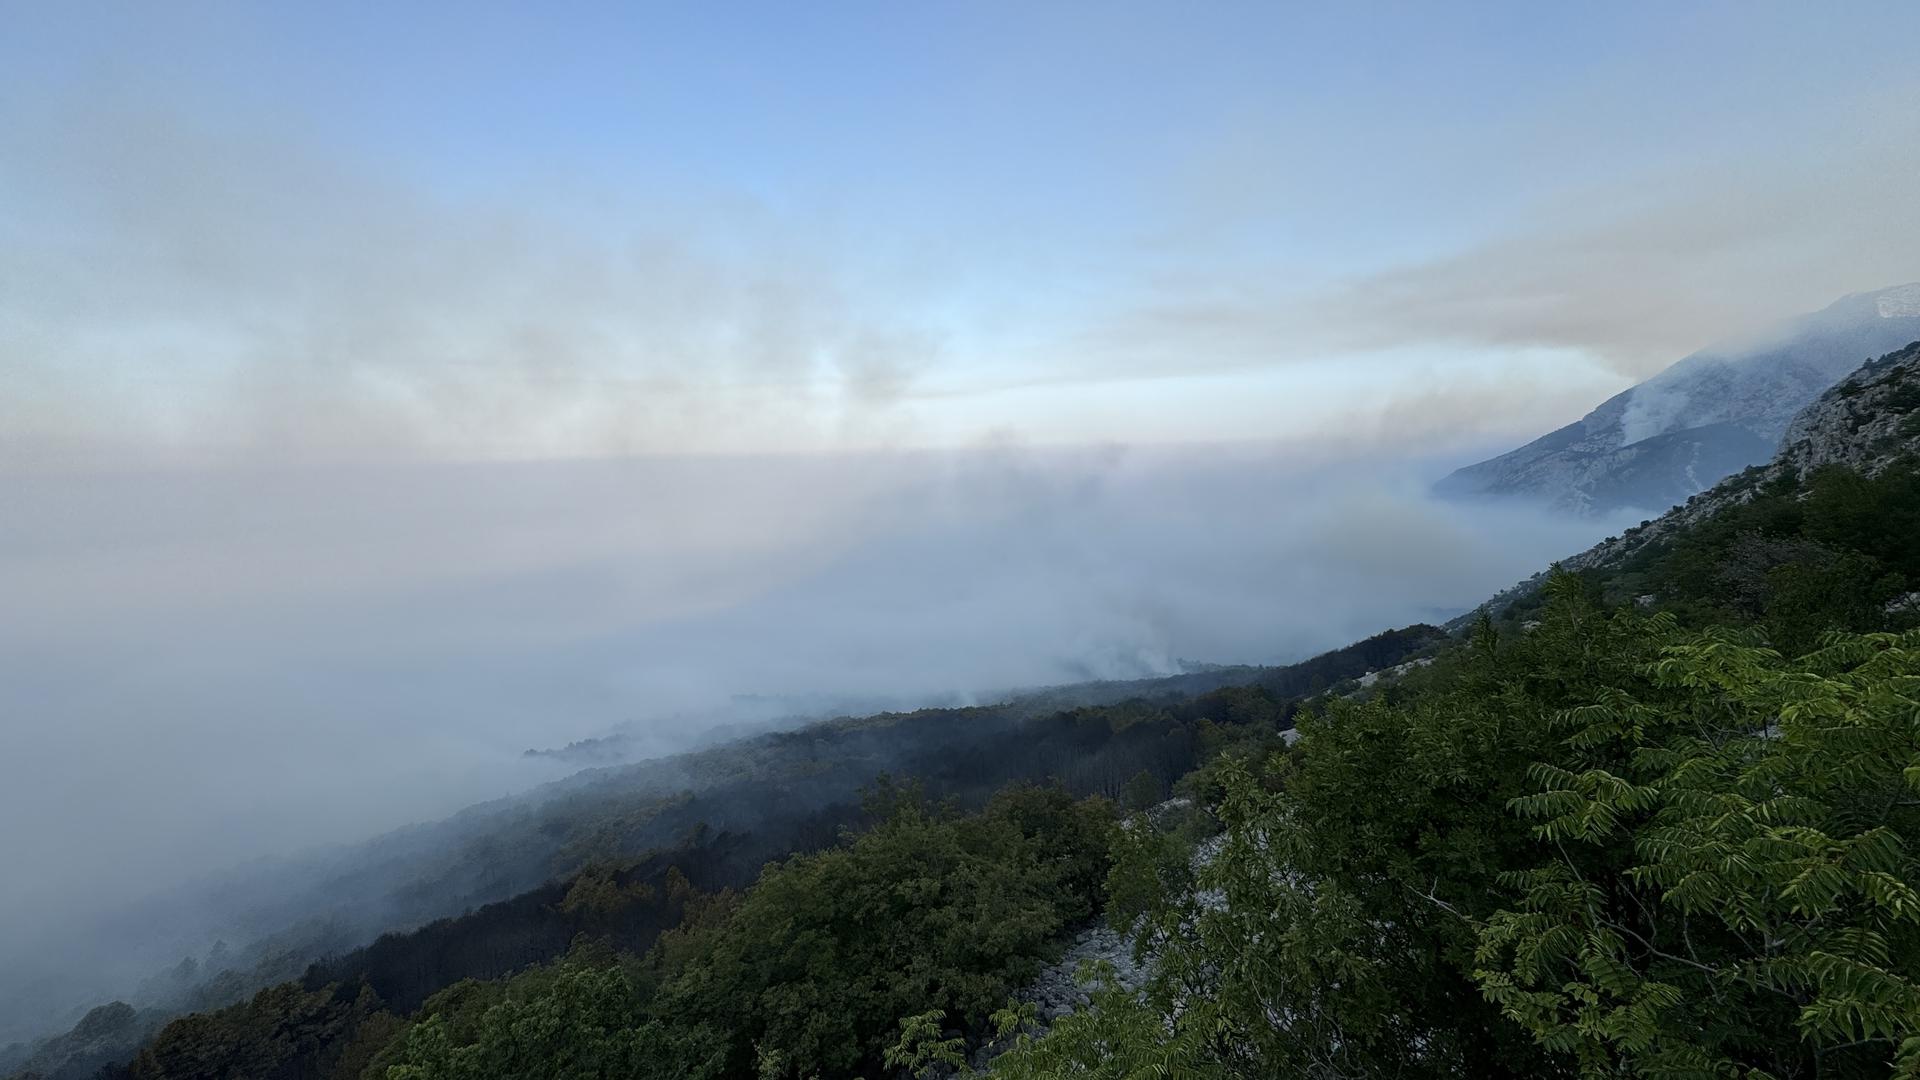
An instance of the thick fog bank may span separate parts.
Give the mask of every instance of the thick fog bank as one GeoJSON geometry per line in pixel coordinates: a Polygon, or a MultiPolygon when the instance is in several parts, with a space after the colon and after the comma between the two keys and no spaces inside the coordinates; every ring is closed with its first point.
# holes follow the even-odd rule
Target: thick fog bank
{"type": "MultiPolygon", "coordinates": [[[[1515,507],[1439,505],[1421,494],[1437,469],[1363,461],[1307,462],[1281,448],[1188,450],[1032,451],[366,468],[0,473],[0,734],[0,966],[16,991],[44,976],[42,1004],[100,989],[206,944],[213,925],[127,928],[128,940],[102,933],[116,907],[241,860],[357,838],[555,777],[567,766],[521,753],[621,728],[662,753],[698,742],[718,723],[767,723],[791,700],[947,701],[1000,688],[1169,673],[1186,661],[1272,663],[1296,658],[1396,625],[1444,617],[1618,525],[1552,519],[1515,507]]],[[[0,1041],[17,1036],[41,1018],[0,1017],[0,1041]]]]}

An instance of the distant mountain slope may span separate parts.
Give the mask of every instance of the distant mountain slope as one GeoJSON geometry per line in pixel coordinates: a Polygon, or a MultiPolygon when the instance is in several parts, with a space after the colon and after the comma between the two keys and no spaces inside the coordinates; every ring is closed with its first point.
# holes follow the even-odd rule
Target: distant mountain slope
{"type": "MultiPolygon", "coordinates": [[[[1822,466],[1841,465],[1868,477],[1879,476],[1904,461],[1910,467],[1920,460],[1920,340],[1858,367],[1800,411],[1787,426],[1778,452],[1766,465],[1752,466],[1689,498],[1657,518],[1625,531],[1559,563],[1565,570],[1613,573],[1678,540],[1707,521],[1773,492],[1798,490],[1822,466]]],[[[1497,595],[1485,606],[1497,615],[1536,596],[1547,574],[1543,572],[1497,595]]],[[[1473,612],[1447,623],[1447,629],[1458,632],[1473,623],[1473,612]]]]}
{"type": "Polygon", "coordinates": [[[1866,359],[1920,339],[1920,282],[1846,297],[1819,312],[1790,321],[1757,344],[1717,346],[1689,356],[1654,377],[1611,398],[1578,421],[1508,453],[1455,471],[1436,485],[1435,492],[1448,497],[1516,497],[1542,500],[1563,511],[1598,514],[1624,508],[1663,509],[1706,489],[1724,477],[1769,458],[1796,412],[1866,359]]]}
{"type": "MultiPolygon", "coordinates": [[[[1260,687],[1285,698],[1311,694],[1358,673],[1389,665],[1411,652],[1446,639],[1438,627],[1418,623],[1404,628],[1386,631],[1350,645],[1287,665],[1197,665],[1184,673],[1139,679],[1093,681],[1011,690],[984,696],[994,713],[1013,719],[1037,719],[1062,710],[1118,704],[1127,701],[1167,702],[1183,700],[1216,690],[1234,687],[1260,687]]],[[[551,758],[587,767],[618,765],[641,760],[649,741],[632,733],[617,732],[610,735],[578,741],[556,749],[527,749],[526,756],[551,758]]],[[[966,710],[972,706],[929,704],[920,708],[867,708],[862,714],[883,715],[966,710]]],[[[844,712],[796,718],[791,722],[769,725],[770,731],[789,730],[824,721],[845,719],[857,713],[844,712]]],[[[724,754],[765,731],[714,740],[724,754]]]]}
{"type": "Polygon", "coordinates": [[[1778,453],[1770,462],[1727,479],[1645,525],[1603,542],[1563,563],[1566,568],[1580,570],[1615,564],[1689,526],[1751,500],[1777,483],[1802,481],[1821,466],[1842,465],[1868,476],[1876,476],[1897,461],[1920,454],[1920,344],[1920,340],[1859,367],[1803,409],[1787,428],[1778,453]]]}

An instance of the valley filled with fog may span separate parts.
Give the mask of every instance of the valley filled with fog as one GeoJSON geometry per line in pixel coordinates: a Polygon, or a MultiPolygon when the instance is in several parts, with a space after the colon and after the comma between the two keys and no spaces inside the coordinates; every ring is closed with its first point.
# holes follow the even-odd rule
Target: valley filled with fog
{"type": "MultiPolygon", "coordinates": [[[[74,940],[40,955],[53,930],[112,920],[115,909],[249,859],[358,840],[562,776],[575,766],[523,752],[620,732],[624,756],[654,756],[809,717],[986,700],[1013,688],[1173,674],[1197,664],[1288,662],[1398,624],[1444,619],[1617,525],[1535,513],[1515,504],[1443,504],[1423,494],[1433,468],[1248,445],[1181,450],[1056,451],[1012,448],[834,457],[656,459],[463,465],[138,471],[8,474],[1,571],[0,710],[18,723],[18,750],[0,759],[0,814],[36,826],[3,833],[4,967],[16,981],[57,964],[72,975],[74,940]]],[[[89,939],[113,973],[99,989],[206,948],[219,931],[216,913],[199,912],[197,925],[143,927],[89,939]]]]}

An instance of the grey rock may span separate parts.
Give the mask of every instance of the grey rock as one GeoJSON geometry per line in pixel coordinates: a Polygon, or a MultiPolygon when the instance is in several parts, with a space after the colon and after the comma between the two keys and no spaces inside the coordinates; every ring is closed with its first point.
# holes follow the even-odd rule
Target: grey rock
{"type": "MultiPolygon", "coordinates": [[[[1575,571],[1619,564],[1643,548],[1733,506],[1746,503],[1777,482],[1802,480],[1823,465],[1844,465],[1871,477],[1906,457],[1920,456],[1920,340],[1859,367],[1800,411],[1788,426],[1778,453],[1769,464],[1750,468],[1689,499],[1664,514],[1562,561],[1561,567],[1575,571]]],[[[1546,575],[1539,574],[1496,595],[1484,607],[1496,613],[1538,590],[1546,575]]],[[[1472,624],[1473,612],[1449,622],[1446,628],[1458,632],[1472,624]]]]}
{"type": "Polygon", "coordinates": [[[1676,530],[1705,519],[1726,508],[1748,502],[1771,485],[1782,480],[1800,481],[1822,466],[1843,465],[1874,476],[1904,456],[1920,454],[1920,340],[1861,366],[1803,409],[1788,426],[1779,451],[1770,463],[1730,478],[1641,527],[1605,541],[1563,563],[1574,570],[1613,563],[1676,530]]]}

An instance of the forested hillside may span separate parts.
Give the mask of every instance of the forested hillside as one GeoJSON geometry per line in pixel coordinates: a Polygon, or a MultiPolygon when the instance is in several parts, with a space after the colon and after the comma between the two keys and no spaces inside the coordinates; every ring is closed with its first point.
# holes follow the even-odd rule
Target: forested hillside
{"type": "MultiPolygon", "coordinates": [[[[588,771],[527,798],[475,809],[441,825],[412,829],[378,841],[319,887],[368,898],[367,906],[406,928],[454,903],[453,914],[358,947],[351,928],[335,920],[302,922],[228,957],[211,957],[160,979],[160,1007],[102,1006],[60,1038],[13,1049],[0,1065],[50,1077],[86,1077],[104,1061],[131,1054],[172,1011],[217,1010],[266,985],[295,981],[311,992],[333,985],[369,988],[388,1011],[411,1012],[429,995],[462,979],[495,977],[561,955],[578,933],[605,934],[618,946],[643,951],[659,930],[678,924],[687,889],[710,891],[747,886],[768,860],[833,846],[846,829],[870,826],[862,792],[887,776],[909,777],[925,798],[975,808],[1008,783],[1051,781],[1082,795],[1160,797],[1174,780],[1245,732],[1287,725],[1305,697],[1435,647],[1444,637],[1433,627],[1417,626],[1382,634],[1298,664],[1271,668],[1230,668],[1139,683],[1103,683],[1024,694],[1002,705],[848,718],[765,735],[664,761],[588,771]],[[620,918],[609,920],[582,897],[620,896],[620,918]]],[[[240,1022],[256,1014],[229,1010],[217,1014],[240,1022]]],[[[284,995],[274,1000],[290,1007],[310,999],[284,995]]]]}
{"type": "Polygon", "coordinates": [[[1196,872],[1145,843],[1119,846],[1115,880],[1154,882],[1124,914],[1158,964],[1142,995],[1115,992],[994,1064],[1003,1076],[1421,1076],[1866,1077],[1920,1073],[1920,607],[1912,602],[1920,582],[1920,346],[1866,365],[1800,414],[1776,463],[1737,478],[1554,573],[1495,618],[1483,611],[1458,647],[1368,700],[1333,699],[1304,719],[1289,751],[1212,761],[1225,839],[1196,872]]]}
{"type": "MultiPolygon", "coordinates": [[[[172,1021],[101,1075],[118,1078],[259,1077],[390,1080],[501,1077],[947,1077],[983,1069],[1005,1077],[1861,1077],[1920,1074],[1920,561],[1920,347],[1866,366],[1803,412],[1781,458],[1573,561],[1443,643],[1421,628],[1383,636],[1270,684],[1064,710],[997,723],[973,710],[843,721],[752,742],[729,784],[637,805],[620,802],[593,777],[501,838],[566,835],[574,863],[535,891],[336,956],[241,1003],[172,1021]],[[1065,1018],[1039,1017],[1024,987],[1073,932],[1098,917],[1131,934],[1150,977],[1132,990],[1089,970],[1089,1004],[1065,1018]],[[1172,795],[1193,801],[1200,816],[1142,813],[1172,795]]],[[[84,1058],[42,1051],[32,1068],[72,1076],[84,1058]]],[[[88,1020],[96,1047],[102,1026],[153,1024],[128,1010],[88,1020]]]]}
{"type": "Polygon", "coordinates": [[[1783,433],[1800,410],[1862,362],[1911,341],[1920,331],[1920,283],[1846,296],[1821,311],[1801,316],[1754,340],[1724,344],[1690,355],[1644,382],[1610,398],[1581,419],[1506,454],[1454,471],[1436,489],[1452,496],[1532,498],[1564,510],[1595,513],[1625,508],[1659,508],[1687,498],[1746,467],[1767,461],[1783,443],[1783,433]]]}

